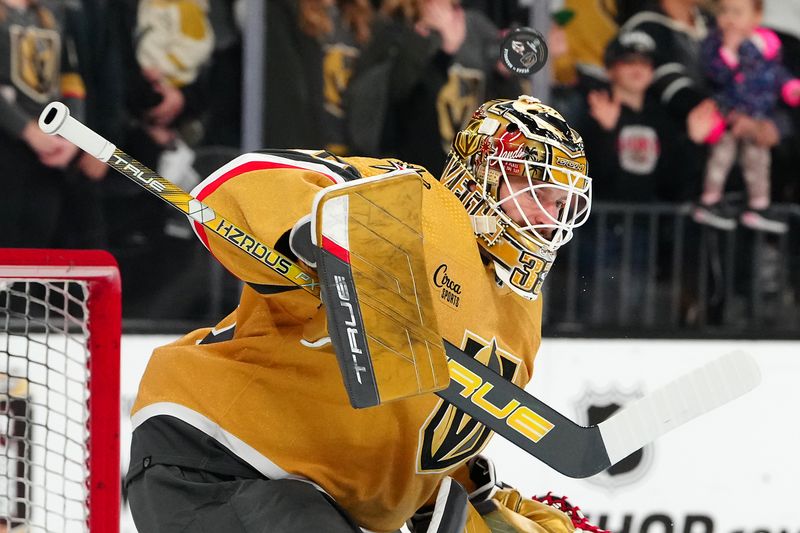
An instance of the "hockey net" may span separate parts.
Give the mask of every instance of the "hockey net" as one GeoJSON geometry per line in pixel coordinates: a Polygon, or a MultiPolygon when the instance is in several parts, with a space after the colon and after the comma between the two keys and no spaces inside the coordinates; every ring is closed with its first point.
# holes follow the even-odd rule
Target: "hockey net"
{"type": "Polygon", "coordinates": [[[120,489],[119,444],[119,356],[121,311],[119,274],[113,257],[102,251],[0,249],[0,532],[115,532],[119,530],[120,489]]]}

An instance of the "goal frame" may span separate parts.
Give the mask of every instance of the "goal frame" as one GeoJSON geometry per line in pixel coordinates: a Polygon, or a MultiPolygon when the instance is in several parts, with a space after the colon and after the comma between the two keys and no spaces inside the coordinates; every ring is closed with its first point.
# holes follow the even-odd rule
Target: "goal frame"
{"type": "Polygon", "coordinates": [[[7,249],[0,248],[0,279],[15,279],[65,281],[82,281],[88,284],[89,335],[88,342],[90,372],[88,410],[89,457],[87,462],[88,472],[89,515],[87,525],[90,532],[118,532],[120,525],[121,484],[120,461],[120,362],[121,324],[121,283],[117,262],[110,253],[100,250],[7,249]]]}

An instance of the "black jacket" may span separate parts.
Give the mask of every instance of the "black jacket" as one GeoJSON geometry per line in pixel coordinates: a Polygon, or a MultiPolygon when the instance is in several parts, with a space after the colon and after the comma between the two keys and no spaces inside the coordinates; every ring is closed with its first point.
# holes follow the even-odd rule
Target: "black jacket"
{"type": "Polygon", "coordinates": [[[666,105],[672,115],[681,120],[685,119],[690,110],[709,95],[700,59],[700,44],[713,24],[713,18],[707,13],[698,9],[695,27],[692,29],[670,18],[658,6],[653,6],[632,16],[620,29],[620,33],[635,30],[643,32],[651,36],[657,44],[654,63],[655,71],[653,90],[662,104],[666,105]]]}

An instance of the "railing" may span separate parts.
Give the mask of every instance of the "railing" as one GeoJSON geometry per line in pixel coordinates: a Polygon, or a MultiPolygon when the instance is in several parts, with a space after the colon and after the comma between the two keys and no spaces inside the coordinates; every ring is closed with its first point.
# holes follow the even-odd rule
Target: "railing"
{"type": "MultiPolygon", "coordinates": [[[[722,232],[694,223],[690,205],[610,203],[595,202],[588,224],[577,230],[572,241],[563,248],[544,286],[544,334],[552,336],[651,337],[800,338],[800,205],[777,205],[774,209],[791,223],[787,235],[767,235],[740,227],[731,232],[722,232]]],[[[186,268],[176,282],[146,298],[148,310],[162,309],[158,320],[142,316],[124,316],[123,325],[127,333],[181,333],[197,327],[212,326],[236,306],[241,284],[225,271],[190,234],[181,219],[174,224],[188,233],[177,254],[187,254],[186,268]],[[181,307],[169,302],[194,298],[193,309],[203,309],[190,318],[179,316],[181,307]],[[174,311],[177,316],[163,316],[174,311]]],[[[194,168],[203,177],[237,155],[238,149],[225,147],[199,148],[194,168]]]]}
{"type": "Polygon", "coordinates": [[[545,334],[572,336],[658,337],[800,338],[800,307],[797,300],[800,287],[800,207],[795,205],[775,205],[776,212],[790,222],[790,231],[783,235],[770,235],[740,227],[730,232],[723,232],[696,224],[691,218],[690,205],[596,203],[588,224],[576,231],[573,241],[564,247],[545,285],[545,334]]]}

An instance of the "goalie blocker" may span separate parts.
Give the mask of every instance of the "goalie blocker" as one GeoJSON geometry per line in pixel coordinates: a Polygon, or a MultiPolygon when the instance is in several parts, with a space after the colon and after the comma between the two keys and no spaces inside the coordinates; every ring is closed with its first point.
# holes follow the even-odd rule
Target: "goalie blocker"
{"type": "Polygon", "coordinates": [[[438,182],[422,176],[421,172],[408,167],[391,174],[333,186],[318,193],[312,209],[312,240],[319,250],[317,264],[328,317],[328,327],[351,403],[355,407],[365,407],[447,388],[450,378],[440,325],[471,312],[471,305],[460,301],[463,292],[479,293],[469,280],[483,275],[484,266],[477,251],[468,217],[455,196],[438,182]]]}

